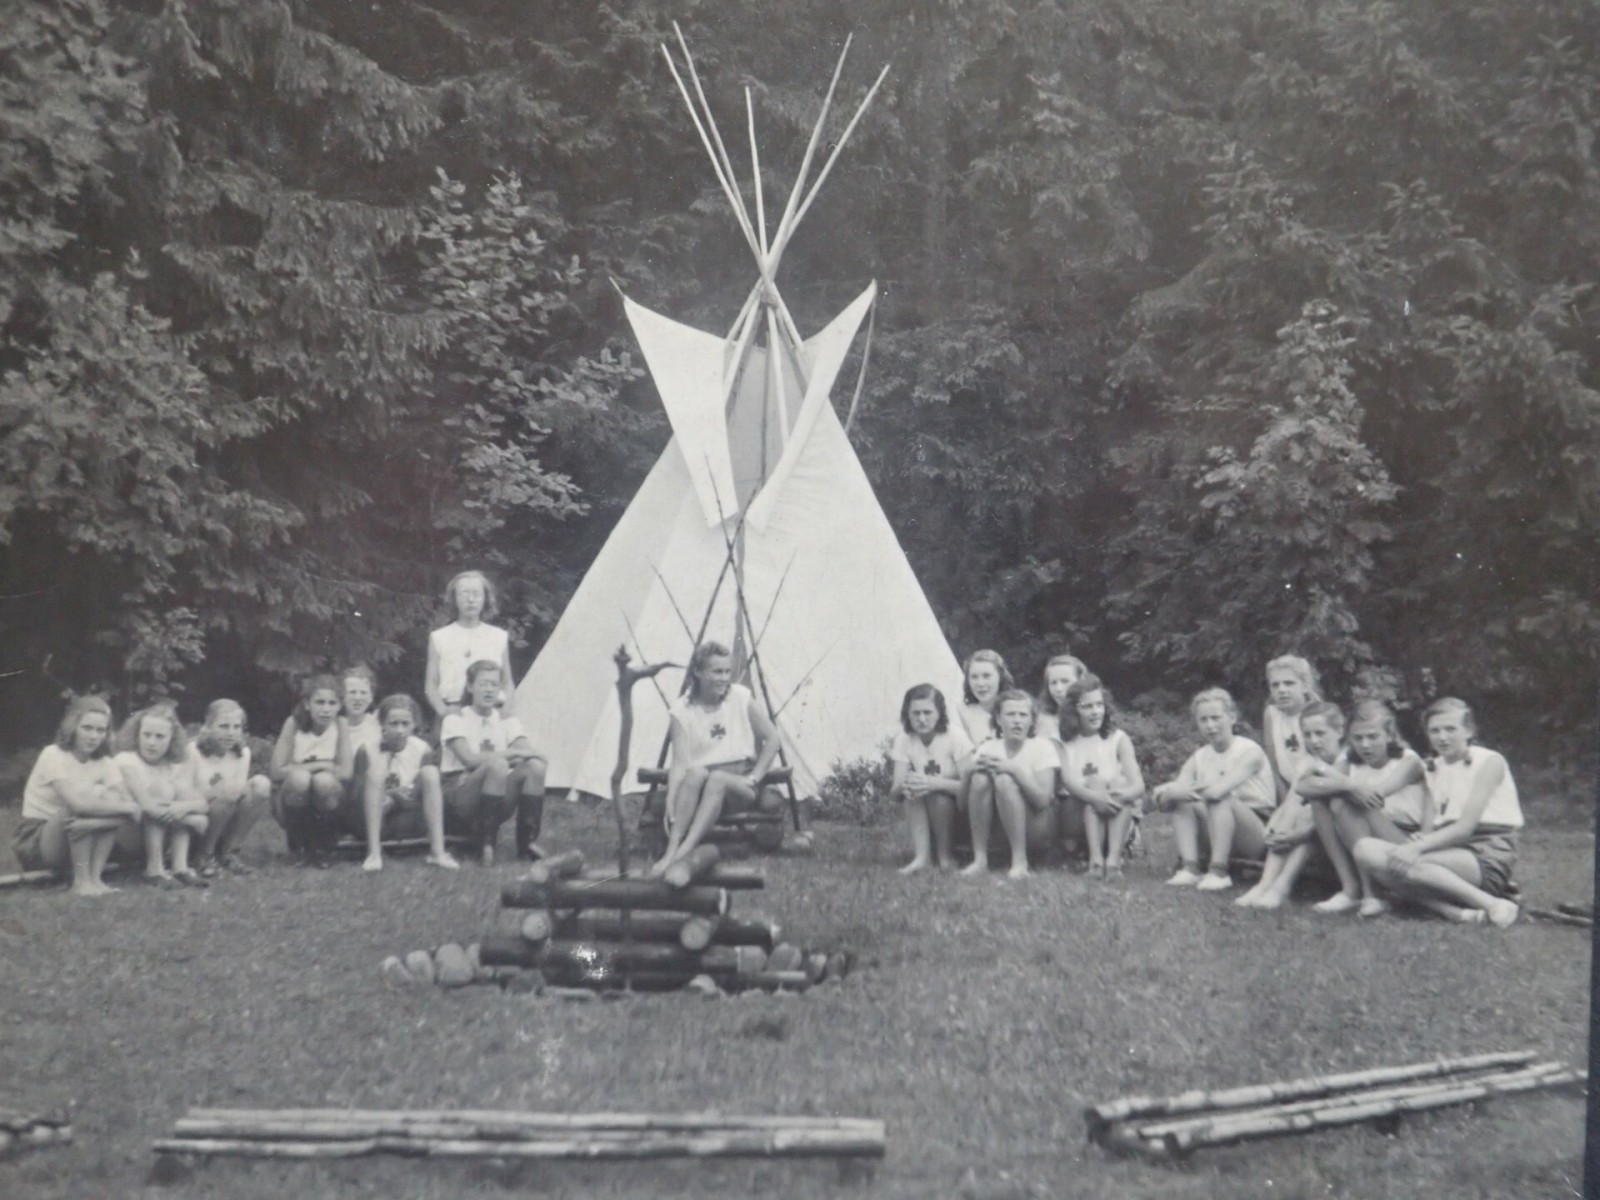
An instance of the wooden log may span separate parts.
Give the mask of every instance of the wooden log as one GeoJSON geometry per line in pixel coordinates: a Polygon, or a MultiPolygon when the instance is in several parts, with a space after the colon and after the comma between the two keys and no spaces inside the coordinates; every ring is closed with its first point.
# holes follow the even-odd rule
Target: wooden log
{"type": "Polygon", "coordinates": [[[565,1113],[507,1110],[384,1110],[331,1108],[291,1109],[241,1109],[193,1107],[173,1125],[176,1135],[211,1137],[277,1136],[290,1138],[406,1136],[421,1129],[424,1135],[479,1138],[548,1136],[553,1132],[704,1132],[713,1130],[844,1129],[869,1130],[880,1127],[882,1122],[870,1118],[818,1116],[741,1115],[712,1112],[650,1113],[565,1113]]]}
{"type": "Polygon", "coordinates": [[[1557,911],[1567,915],[1587,918],[1592,921],[1593,915],[1593,904],[1588,905],[1562,902],[1556,905],[1557,911]]]}
{"type": "MultiPolygon", "coordinates": [[[[747,864],[719,862],[698,882],[704,886],[720,887],[730,891],[739,890],[761,890],[765,887],[764,873],[760,867],[747,864]]],[[[579,879],[586,883],[593,882],[607,882],[619,879],[619,875],[614,871],[592,868],[581,873],[579,879]]],[[[643,879],[643,875],[629,875],[628,879],[643,879]]]]}
{"type": "Polygon", "coordinates": [[[523,878],[534,883],[547,883],[553,880],[574,878],[582,872],[584,865],[584,856],[579,849],[571,849],[532,864],[523,878]]]}
{"type": "Polygon", "coordinates": [[[0,875],[0,888],[9,888],[57,882],[68,882],[67,877],[57,875],[51,871],[25,871],[23,872],[0,875]]]}
{"type": "Polygon", "coordinates": [[[560,910],[579,910],[587,908],[638,909],[722,915],[729,909],[728,891],[719,887],[701,886],[674,888],[658,880],[622,879],[603,882],[557,881],[541,884],[525,880],[508,883],[502,890],[502,904],[509,908],[550,908],[560,910]]]}
{"type": "Polygon", "coordinates": [[[695,882],[700,882],[709,871],[716,866],[720,859],[720,852],[715,845],[699,845],[687,855],[673,862],[662,875],[663,881],[675,888],[684,888],[695,882]]]}
{"type": "Polygon", "coordinates": [[[1138,1137],[1160,1139],[1172,1134],[1202,1133],[1233,1121],[1251,1121],[1265,1115],[1284,1116],[1353,1104],[1363,1105],[1406,1098],[1436,1091],[1442,1087],[1483,1084],[1493,1090],[1516,1085],[1523,1080],[1561,1073],[1565,1070],[1561,1063],[1551,1061],[1520,1069],[1458,1079],[1451,1077],[1443,1084],[1438,1080],[1426,1080],[1348,1092],[1247,1110],[1233,1110],[1154,1122],[1129,1122],[1131,1129],[1138,1137]]]}
{"type": "Polygon", "coordinates": [[[485,966],[538,969],[550,982],[564,984],[574,981],[607,983],[630,972],[661,970],[683,973],[687,978],[700,973],[722,976],[752,975],[766,968],[766,956],[759,946],[745,945],[731,946],[713,945],[701,953],[689,952],[674,942],[622,944],[587,941],[551,940],[537,946],[519,936],[495,935],[483,939],[479,955],[485,966]]]}
{"type": "Polygon", "coordinates": [[[1142,1116],[1161,1116],[1224,1109],[1242,1109],[1395,1082],[1447,1076],[1494,1067],[1523,1067],[1537,1058],[1534,1051],[1492,1053],[1376,1068],[1332,1075],[1244,1086],[1212,1092],[1196,1090],[1165,1097],[1133,1096],[1087,1107],[1084,1114],[1091,1140],[1100,1141],[1112,1123],[1142,1116]]]}
{"type": "MultiPolygon", "coordinates": [[[[696,917],[689,920],[707,920],[713,922],[712,945],[749,945],[770,949],[782,935],[778,924],[762,918],[713,917],[696,917]]],[[[621,940],[625,936],[621,916],[601,913],[557,917],[552,936],[577,940],[621,940]]],[[[676,942],[682,945],[681,934],[687,922],[683,915],[645,912],[632,914],[628,934],[634,941],[676,942]]]]}
{"type": "Polygon", "coordinates": [[[809,955],[806,960],[804,969],[811,984],[821,983],[826,976],[829,961],[829,957],[826,953],[817,952],[809,955]]]}
{"type": "Polygon", "coordinates": [[[680,928],[678,938],[679,944],[686,950],[694,952],[702,951],[711,944],[721,920],[721,917],[695,916],[684,922],[680,928]]]}
{"type": "Polygon", "coordinates": [[[742,974],[735,977],[735,985],[746,989],[752,987],[770,990],[805,991],[812,985],[806,970],[775,970],[770,968],[750,974],[742,974]]]}
{"type": "Polygon", "coordinates": [[[1448,1079],[1410,1096],[1362,1103],[1329,1105],[1283,1115],[1270,1111],[1215,1121],[1208,1129],[1171,1134],[1158,1140],[1168,1155],[1182,1155],[1203,1147],[1345,1126],[1412,1112],[1418,1112],[1538,1089],[1581,1084],[1587,1080],[1586,1072],[1565,1070],[1496,1083],[1487,1079],[1464,1082],[1448,1079]]]}
{"type": "Polygon", "coordinates": [[[527,942],[534,945],[541,945],[552,937],[554,933],[555,921],[547,910],[534,910],[527,913],[521,922],[519,928],[520,935],[527,942]]]}
{"type": "Polygon", "coordinates": [[[715,1129],[703,1131],[633,1131],[602,1134],[580,1131],[523,1140],[386,1137],[315,1141],[261,1140],[250,1138],[169,1138],[153,1143],[156,1153],[214,1156],[221,1155],[299,1159],[331,1159],[390,1153],[409,1156],[556,1159],[647,1159],[677,1157],[883,1157],[886,1140],[881,1122],[873,1129],[715,1129]]]}

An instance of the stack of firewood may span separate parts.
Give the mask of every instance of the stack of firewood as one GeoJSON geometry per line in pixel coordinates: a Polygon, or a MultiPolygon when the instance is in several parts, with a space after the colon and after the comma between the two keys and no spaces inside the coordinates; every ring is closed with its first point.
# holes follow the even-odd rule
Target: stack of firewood
{"type": "Polygon", "coordinates": [[[764,887],[759,868],[722,864],[716,846],[701,846],[656,879],[584,871],[582,854],[574,850],[541,862],[524,878],[504,887],[501,902],[508,909],[530,909],[517,934],[488,937],[480,945],[480,962],[485,969],[512,968],[538,972],[544,984],[551,988],[669,990],[695,983],[703,990],[738,991],[753,989],[801,991],[828,978],[842,978],[851,969],[850,955],[809,950],[782,940],[781,930],[773,921],[732,917],[730,894],[764,887]]]}
{"type": "Polygon", "coordinates": [[[1582,1084],[1587,1074],[1552,1061],[1535,1063],[1535,1051],[1487,1054],[1240,1087],[1213,1092],[1193,1091],[1165,1097],[1127,1097],[1084,1110],[1090,1140],[1111,1150],[1157,1157],[1181,1157],[1198,1148],[1377,1121],[1397,1121],[1402,1115],[1526,1091],[1582,1084]]]}
{"type": "Polygon", "coordinates": [[[627,1159],[724,1156],[882,1158],[885,1150],[885,1123],[872,1119],[817,1117],[745,1117],[716,1114],[570,1114],[497,1111],[386,1111],[326,1109],[240,1110],[194,1108],[174,1124],[174,1137],[153,1143],[157,1154],[308,1159],[348,1158],[388,1153],[413,1157],[464,1158],[627,1159]]]}
{"type": "Polygon", "coordinates": [[[74,1139],[70,1116],[62,1110],[45,1114],[32,1114],[0,1109],[0,1160],[27,1150],[68,1143],[74,1139]]]}

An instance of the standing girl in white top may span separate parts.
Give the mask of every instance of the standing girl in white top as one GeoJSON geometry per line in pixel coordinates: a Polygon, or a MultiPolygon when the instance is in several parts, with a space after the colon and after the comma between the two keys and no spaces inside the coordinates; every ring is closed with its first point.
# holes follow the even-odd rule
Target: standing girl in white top
{"type": "Polygon", "coordinates": [[[190,746],[189,761],[194,787],[206,799],[208,824],[201,844],[198,868],[203,877],[213,877],[224,867],[238,874],[250,874],[237,849],[267,807],[272,786],[266,774],[252,771],[252,754],[246,739],[246,716],[241,706],[230,699],[217,699],[208,706],[202,728],[190,746]]]}
{"type": "Polygon", "coordinates": [[[1257,858],[1265,852],[1265,824],[1276,804],[1271,762],[1258,744],[1234,733],[1239,711],[1229,692],[1219,687],[1199,692],[1191,703],[1191,714],[1205,743],[1184,764],[1175,779],[1156,788],[1151,795],[1160,809],[1170,812],[1182,864],[1167,883],[1172,886],[1193,886],[1206,891],[1231,889],[1230,860],[1234,856],[1257,858]],[[1209,841],[1210,869],[1204,876],[1200,872],[1202,841],[1209,841]]]}
{"type": "Polygon", "coordinates": [[[1507,927],[1518,918],[1518,905],[1508,897],[1517,847],[1517,831],[1524,825],[1517,790],[1504,757],[1473,743],[1476,725],[1469,705],[1457,698],[1435,700],[1426,713],[1426,731],[1435,756],[1426,765],[1425,780],[1433,810],[1431,826],[1398,845],[1373,837],[1356,842],[1353,857],[1380,883],[1452,919],[1507,927]]]}
{"type": "Polygon", "coordinates": [[[1074,803],[1081,805],[1089,857],[1089,876],[1098,880],[1122,875],[1122,853],[1146,787],[1130,737],[1113,723],[1110,692],[1093,674],[1085,674],[1068,687],[1060,708],[1060,729],[1063,739],[1059,747],[1062,787],[1074,803]]]}
{"type": "Polygon", "coordinates": [[[159,705],[140,710],[127,720],[119,735],[120,753],[113,759],[123,775],[124,785],[142,810],[147,882],[163,886],[207,887],[207,881],[191,868],[188,857],[192,837],[205,834],[208,824],[205,799],[195,787],[183,731],[171,707],[159,705]],[[171,871],[165,863],[170,849],[171,871]]]}
{"type": "Polygon", "coordinates": [[[1035,715],[1033,697],[1018,688],[1002,692],[994,704],[994,721],[999,735],[979,744],[967,772],[968,811],[971,823],[974,860],[961,873],[978,875],[988,870],[989,835],[993,818],[997,812],[1011,850],[1010,879],[1022,878],[1030,875],[1028,849],[1031,842],[1037,849],[1060,841],[1059,813],[1054,801],[1056,777],[1061,765],[1055,746],[1046,739],[1031,736],[1035,715]]]}
{"type": "Polygon", "coordinates": [[[339,720],[341,697],[340,683],[332,674],[309,678],[303,689],[303,698],[283,726],[274,748],[271,776],[277,789],[272,800],[274,816],[284,828],[291,852],[306,852],[317,865],[325,865],[325,855],[337,834],[336,820],[352,774],[351,753],[343,722],[339,720]]]}
{"type": "Polygon", "coordinates": [[[1315,670],[1307,659],[1296,655],[1284,655],[1267,663],[1266,674],[1269,692],[1269,702],[1263,714],[1263,746],[1272,765],[1277,799],[1281,803],[1290,793],[1300,774],[1317,760],[1306,748],[1299,717],[1307,705],[1321,699],[1315,670]]]}
{"type": "Polygon", "coordinates": [[[771,766],[780,747],[776,729],[749,689],[733,681],[733,654],[720,643],[709,641],[697,645],[686,673],[685,692],[669,709],[671,756],[668,775],[665,819],[668,823],[668,844],[662,857],[651,867],[650,875],[660,876],[677,859],[694,850],[717,820],[730,795],[749,801],[756,800],[761,780],[771,766]]]}
{"type": "Polygon", "coordinates": [[[494,587],[482,572],[471,569],[452,578],[445,591],[446,604],[454,619],[451,624],[430,632],[425,681],[425,696],[436,715],[442,718],[468,705],[466,671],[473,663],[486,660],[499,665],[503,689],[513,678],[509,655],[509,639],[506,629],[486,623],[497,614],[497,599],[494,587]]]}
{"type": "Polygon", "coordinates": [[[905,695],[901,711],[901,729],[889,751],[893,772],[890,795],[903,803],[913,854],[912,861],[900,869],[900,874],[912,874],[929,866],[935,856],[940,870],[954,866],[951,844],[955,805],[960,792],[963,773],[972,756],[974,747],[959,724],[951,728],[943,694],[937,687],[926,683],[913,686],[905,695]]]}
{"type": "Polygon", "coordinates": [[[1073,655],[1056,655],[1047,661],[1040,690],[1036,700],[1036,716],[1034,734],[1059,744],[1064,741],[1061,729],[1061,719],[1068,689],[1088,673],[1086,665],[1073,655]]]}
{"type": "Polygon", "coordinates": [[[13,851],[23,871],[45,870],[72,875],[72,895],[97,896],[117,891],[100,878],[114,848],[133,853],[139,844],[141,811],[128,793],[108,748],[112,710],[100,696],[80,696],[71,701],[54,742],[42,750],[26,782],[19,821],[13,837],[13,851]]]}

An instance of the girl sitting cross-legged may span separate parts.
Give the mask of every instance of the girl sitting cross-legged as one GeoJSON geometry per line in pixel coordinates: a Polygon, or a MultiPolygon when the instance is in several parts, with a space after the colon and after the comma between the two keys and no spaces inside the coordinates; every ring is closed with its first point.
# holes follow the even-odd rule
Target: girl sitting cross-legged
{"type": "Polygon", "coordinates": [[[1442,698],[1428,707],[1425,728],[1435,756],[1426,764],[1425,779],[1432,807],[1432,824],[1399,845],[1373,836],[1356,842],[1352,854],[1374,881],[1451,919],[1505,927],[1513,924],[1520,912],[1509,895],[1517,849],[1517,831],[1524,825],[1517,790],[1504,757],[1473,743],[1475,724],[1470,707],[1457,698],[1442,698]]]}
{"type": "Polygon", "coordinates": [[[1320,843],[1340,878],[1341,891],[1312,907],[1327,914],[1357,910],[1362,917],[1376,917],[1388,912],[1389,905],[1377,894],[1368,870],[1353,858],[1351,847],[1366,837],[1401,845],[1430,822],[1423,761],[1401,738],[1393,711],[1380,700],[1368,699],[1356,703],[1348,733],[1349,746],[1343,778],[1330,770],[1307,782],[1306,793],[1311,804],[1320,843]]]}
{"type": "Polygon", "coordinates": [[[674,861],[697,847],[720,816],[727,798],[734,795],[746,801],[756,800],[761,780],[776,758],[780,744],[775,726],[747,687],[734,682],[733,654],[719,642],[705,641],[695,648],[686,675],[686,692],[669,708],[671,759],[668,774],[665,819],[669,830],[665,853],[650,869],[651,876],[661,876],[674,861]]]}
{"type": "Polygon", "coordinates": [[[271,773],[276,789],[272,802],[274,816],[283,827],[291,853],[306,853],[316,865],[326,865],[326,855],[337,835],[336,817],[344,801],[352,772],[351,752],[344,724],[339,718],[341,699],[339,680],[331,675],[317,675],[306,682],[300,702],[284,723],[274,749],[271,773]]]}
{"type": "Polygon", "coordinates": [[[114,849],[131,856],[139,848],[141,810],[128,793],[119,770],[109,754],[111,711],[105,700],[93,695],[77,697],[70,703],[54,742],[42,750],[24,786],[20,818],[14,834],[13,851],[22,870],[72,874],[71,893],[80,896],[97,896],[116,891],[100,878],[114,849]]]}
{"type": "MultiPolygon", "coordinates": [[[[1311,798],[1332,794],[1347,783],[1343,770],[1344,715],[1334,704],[1318,700],[1306,704],[1297,714],[1297,724],[1305,757],[1296,772],[1296,781],[1266,823],[1267,854],[1259,882],[1233,902],[1238,906],[1274,909],[1282,907],[1316,847],[1316,828],[1311,798]]],[[[1325,913],[1339,910],[1321,902],[1313,910],[1325,913]]]]}
{"type": "Polygon", "coordinates": [[[251,751],[246,739],[246,717],[242,706],[229,699],[218,699],[208,706],[203,726],[190,745],[189,761],[194,787],[206,800],[207,827],[202,839],[197,867],[203,877],[214,877],[223,867],[238,874],[250,874],[237,849],[268,806],[272,786],[267,775],[252,771],[251,751]]]}
{"type": "Polygon", "coordinates": [[[941,870],[954,866],[951,845],[955,809],[960,793],[963,774],[973,754],[973,746],[960,725],[951,726],[942,691],[930,684],[917,684],[907,691],[901,709],[902,731],[896,736],[889,755],[894,770],[890,794],[903,803],[914,858],[899,871],[907,875],[928,867],[935,859],[941,870]]]}
{"type": "Polygon", "coordinates": [[[442,783],[446,826],[473,839],[484,866],[492,866],[499,828],[514,810],[519,815],[519,836],[527,836],[527,845],[518,847],[519,854],[534,846],[543,809],[546,762],[533,748],[518,719],[504,716],[498,706],[503,682],[501,663],[485,659],[472,663],[466,671],[467,705],[445,717],[440,728],[442,783]]]}
{"type": "Polygon", "coordinates": [[[123,776],[124,785],[141,810],[147,881],[167,888],[178,884],[204,888],[209,883],[190,867],[189,853],[192,837],[205,835],[208,825],[206,800],[196,787],[183,731],[171,706],[155,704],[131,715],[119,734],[120,751],[114,760],[123,776]],[[171,869],[166,866],[169,849],[171,869]]]}
{"type": "Polygon", "coordinates": [[[413,836],[423,832],[429,840],[428,864],[454,870],[460,865],[445,847],[442,780],[429,743],[415,735],[422,712],[410,695],[396,694],[382,700],[375,715],[381,730],[380,741],[368,762],[363,785],[363,796],[367,855],[362,869],[369,872],[383,869],[382,838],[386,825],[392,836],[413,836]]]}
{"type": "Polygon", "coordinates": [[[1200,691],[1191,702],[1191,714],[1205,743],[1185,763],[1173,780],[1157,787],[1151,795],[1159,809],[1171,812],[1182,864],[1167,883],[1172,886],[1193,886],[1206,891],[1231,889],[1230,861],[1233,856],[1259,858],[1265,850],[1265,822],[1274,810],[1275,793],[1271,765],[1259,744],[1234,733],[1239,712],[1230,694],[1220,687],[1200,691]],[[1210,867],[1203,875],[1200,866],[1203,843],[1209,841],[1210,867]]]}
{"type": "Polygon", "coordinates": [[[1146,788],[1131,739],[1113,723],[1110,693],[1095,675],[1085,674],[1069,686],[1060,709],[1060,730],[1063,740],[1060,752],[1062,786],[1073,804],[1081,806],[1089,856],[1089,876],[1098,880],[1122,875],[1122,855],[1146,788]]]}
{"type": "Polygon", "coordinates": [[[1060,842],[1059,808],[1054,804],[1056,777],[1061,765],[1057,750],[1047,739],[1030,736],[1035,717],[1033,697],[1018,688],[999,693],[994,706],[994,726],[997,734],[979,745],[967,770],[966,780],[974,859],[961,873],[974,876],[988,870],[989,838],[993,816],[997,813],[1011,848],[1010,878],[1029,876],[1028,846],[1042,847],[1060,842]]]}

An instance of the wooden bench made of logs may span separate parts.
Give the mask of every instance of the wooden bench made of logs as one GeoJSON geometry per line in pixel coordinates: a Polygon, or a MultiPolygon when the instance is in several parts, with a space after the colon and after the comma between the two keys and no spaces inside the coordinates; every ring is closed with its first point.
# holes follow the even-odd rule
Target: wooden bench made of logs
{"type": "MultiPolygon", "coordinates": [[[[792,767],[777,767],[763,774],[754,800],[730,797],[717,823],[708,833],[707,842],[745,841],[759,850],[769,853],[779,849],[783,842],[785,797],[783,789],[792,783],[792,767]]],[[[639,767],[637,779],[649,788],[638,824],[647,851],[653,859],[664,853],[666,842],[664,823],[668,770],[664,768],[639,767]]]]}

